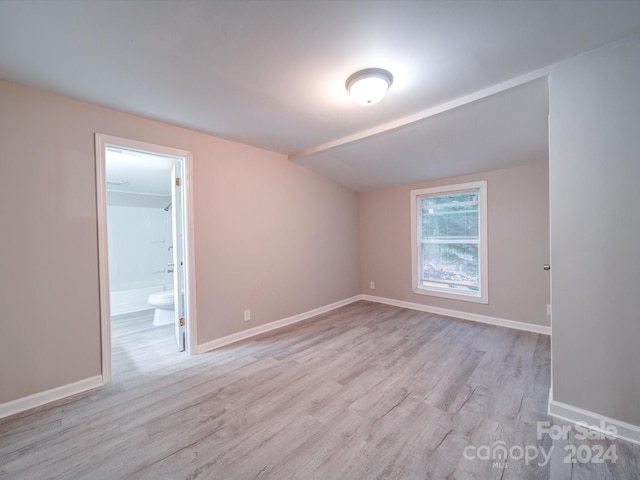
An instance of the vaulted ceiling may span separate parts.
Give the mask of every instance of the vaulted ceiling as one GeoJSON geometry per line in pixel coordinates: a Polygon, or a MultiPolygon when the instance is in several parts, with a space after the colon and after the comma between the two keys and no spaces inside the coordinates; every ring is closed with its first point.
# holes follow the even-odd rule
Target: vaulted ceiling
{"type": "Polygon", "coordinates": [[[150,0],[108,1],[33,0],[27,1],[0,1],[0,77],[288,155],[292,160],[359,191],[403,183],[504,167],[547,157],[548,83],[539,69],[554,63],[640,31],[640,1],[617,0],[478,1],[380,0],[231,0],[206,1],[150,0]],[[394,82],[382,103],[364,107],[354,103],[343,86],[348,75],[367,66],[385,68],[394,74],[394,82]]]}

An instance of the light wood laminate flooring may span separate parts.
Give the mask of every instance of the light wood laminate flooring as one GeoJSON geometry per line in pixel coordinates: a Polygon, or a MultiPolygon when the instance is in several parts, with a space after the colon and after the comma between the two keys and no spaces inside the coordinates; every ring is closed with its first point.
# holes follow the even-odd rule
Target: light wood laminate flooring
{"type": "Polygon", "coordinates": [[[578,441],[572,431],[568,439],[552,440],[547,433],[537,438],[536,421],[552,421],[546,414],[548,400],[550,343],[548,336],[500,328],[368,302],[357,302],[312,319],[193,358],[177,352],[170,327],[152,327],[150,313],[113,320],[114,382],[108,386],[0,421],[0,479],[305,479],[571,479],[640,478],[640,447],[618,440],[578,441]],[[571,445],[590,455],[614,447],[617,461],[565,463],[571,445]],[[503,462],[483,458],[497,451],[502,444],[510,454],[503,462]],[[540,448],[552,454],[544,464],[540,448]],[[518,458],[528,450],[533,459],[518,458]]]}

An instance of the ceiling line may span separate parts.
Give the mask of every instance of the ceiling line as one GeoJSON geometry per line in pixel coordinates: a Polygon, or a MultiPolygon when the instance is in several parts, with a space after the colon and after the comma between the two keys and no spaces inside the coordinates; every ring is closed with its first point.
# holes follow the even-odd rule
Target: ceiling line
{"type": "Polygon", "coordinates": [[[473,102],[481,99],[513,88],[537,79],[544,78],[550,74],[554,65],[549,65],[528,73],[458,98],[399,119],[322,144],[305,149],[288,155],[288,160],[293,161],[316,153],[320,153],[325,151],[402,127],[473,102]]]}

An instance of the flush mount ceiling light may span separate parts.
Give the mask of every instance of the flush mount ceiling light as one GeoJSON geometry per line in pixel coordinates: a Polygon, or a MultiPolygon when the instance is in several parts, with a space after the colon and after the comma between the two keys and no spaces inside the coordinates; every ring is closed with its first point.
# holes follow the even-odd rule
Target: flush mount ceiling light
{"type": "Polygon", "coordinates": [[[352,96],[356,103],[364,105],[369,105],[377,103],[383,98],[393,81],[393,76],[386,70],[378,68],[369,68],[357,72],[351,75],[347,80],[345,84],[347,90],[352,96]]]}

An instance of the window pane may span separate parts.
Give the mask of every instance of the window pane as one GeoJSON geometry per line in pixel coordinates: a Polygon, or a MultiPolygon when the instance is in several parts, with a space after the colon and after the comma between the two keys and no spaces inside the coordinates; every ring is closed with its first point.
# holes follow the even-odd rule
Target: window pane
{"type": "Polygon", "coordinates": [[[477,291],[479,287],[478,243],[425,243],[422,248],[423,284],[428,285],[447,287],[472,291],[477,291]]]}
{"type": "Polygon", "coordinates": [[[436,194],[424,196],[425,206],[432,206],[444,204],[450,204],[454,203],[457,204],[472,203],[477,204],[478,194],[477,190],[474,190],[466,192],[459,192],[448,194],[436,194]]]}
{"type": "Polygon", "coordinates": [[[478,194],[474,192],[468,192],[460,194],[425,196],[421,198],[422,213],[421,218],[422,223],[421,228],[423,238],[455,239],[462,240],[469,238],[478,239],[478,194]]]}
{"type": "Polygon", "coordinates": [[[464,237],[478,238],[478,216],[476,207],[459,207],[459,209],[452,211],[448,209],[440,209],[428,211],[423,217],[424,221],[424,234],[429,237],[447,238],[464,237]]]}

